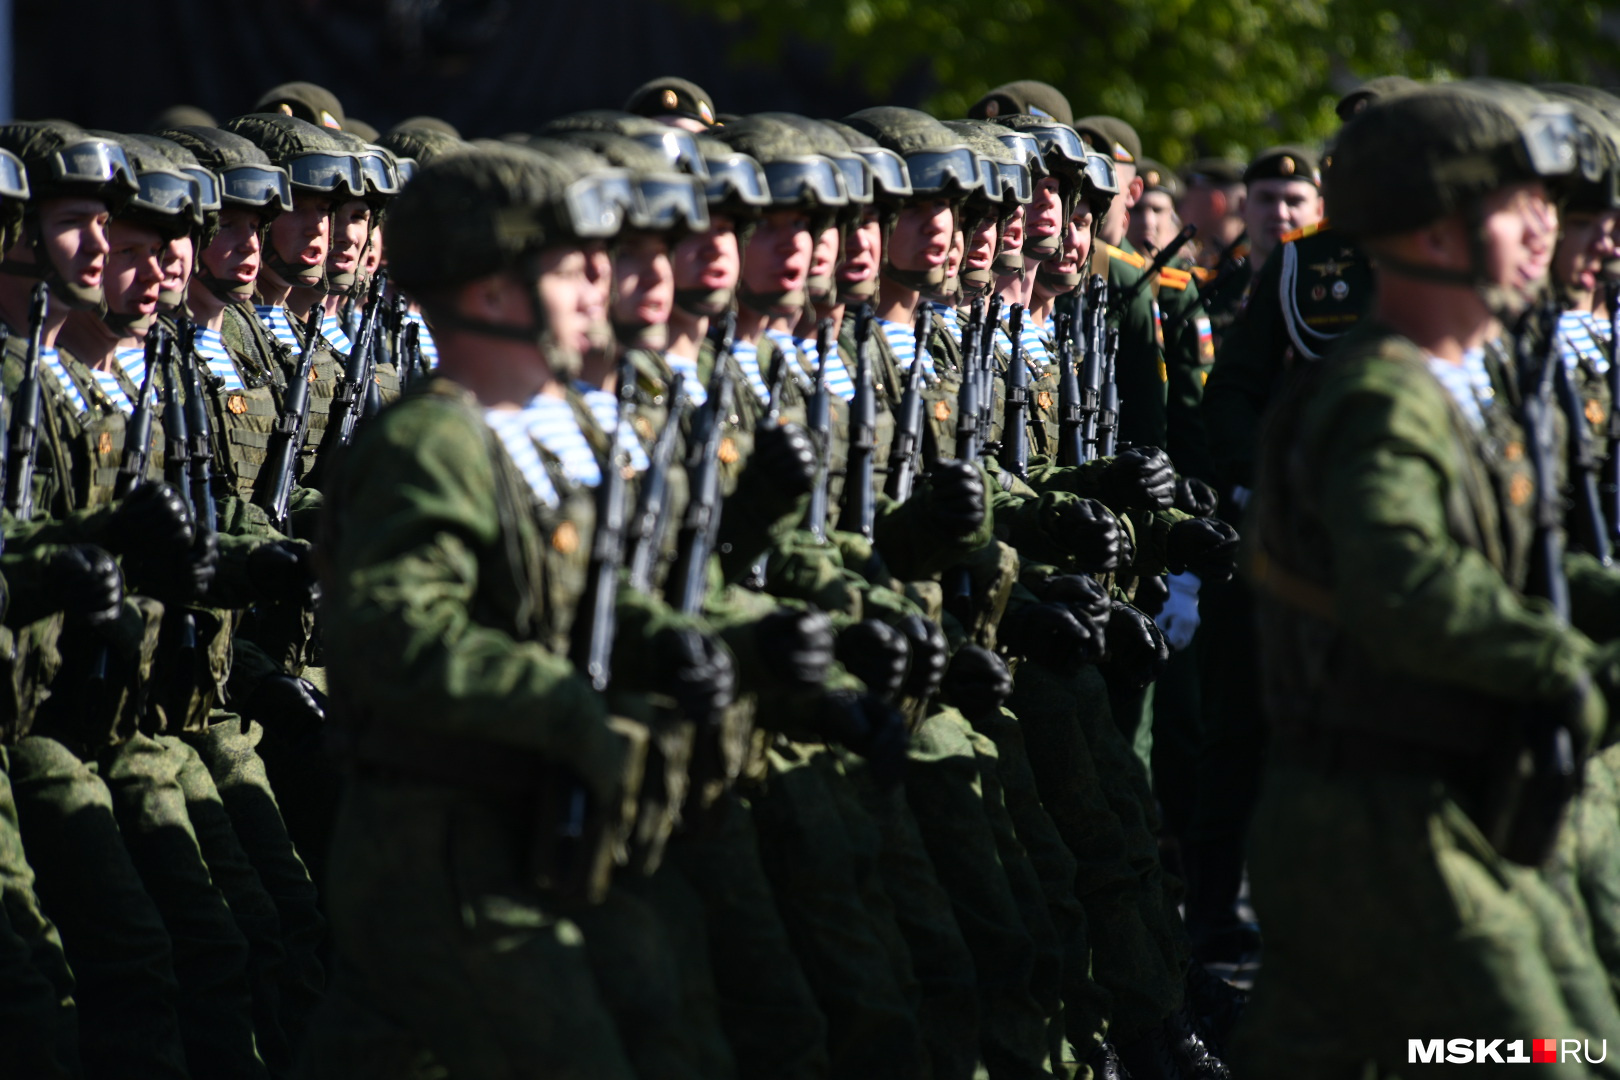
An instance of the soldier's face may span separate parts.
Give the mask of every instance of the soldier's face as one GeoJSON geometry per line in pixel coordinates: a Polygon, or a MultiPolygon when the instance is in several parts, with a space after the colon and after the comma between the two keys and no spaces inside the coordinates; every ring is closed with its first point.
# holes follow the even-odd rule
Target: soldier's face
{"type": "Polygon", "coordinates": [[[880,220],[874,211],[867,211],[860,226],[851,232],[845,247],[844,257],[836,271],[836,280],[845,285],[853,285],[872,280],[877,274],[881,265],[883,232],[880,220]]]}
{"type": "Polygon", "coordinates": [[[241,206],[226,206],[221,210],[219,232],[202,254],[202,261],[211,276],[222,281],[245,283],[253,281],[259,272],[261,254],[260,231],[262,219],[256,211],[241,206]]]}
{"type": "Polygon", "coordinates": [[[1615,256],[1620,247],[1617,243],[1616,227],[1620,220],[1620,213],[1610,211],[1601,213],[1585,212],[1564,214],[1562,231],[1554,257],[1554,275],[1559,284],[1589,294],[1596,289],[1603,262],[1615,256]]]}
{"type": "Polygon", "coordinates": [[[1059,234],[1063,221],[1063,212],[1060,181],[1056,178],[1049,176],[1043,178],[1036,184],[1032,200],[1026,209],[1027,239],[1035,241],[1047,240],[1059,234]]]}
{"type": "Polygon", "coordinates": [[[836,264],[840,242],[840,230],[836,227],[824,231],[817,239],[813,250],[811,266],[809,277],[831,277],[836,264]]]}
{"type": "Polygon", "coordinates": [[[1024,241],[1028,207],[1020,205],[1014,212],[1003,229],[1001,235],[1000,252],[1018,252],[1022,250],[1024,241]]]}
{"type": "Polygon", "coordinates": [[[339,205],[334,216],[336,229],[329,245],[330,249],[327,261],[329,271],[334,274],[355,273],[360,267],[360,254],[371,232],[371,210],[364,200],[349,200],[339,205]]]}
{"type": "Polygon", "coordinates": [[[976,223],[970,234],[965,239],[965,249],[962,261],[962,270],[979,270],[988,268],[994,260],[999,244],[997,219],[993,217],[976,223]]]}
{"type": "Polygon", "coordinates": [[[381,264],[383,257],[383,243],[381,228],[372,226],[368,243],[365,249],[362,264],[362,271],[368,275],[373,275],[381,264]]]}
{"type": "MultiPolygon", "coordinates": [[[[109,212],[101,200],[81,198],[61,198],[41,201],[38,208],[39,225],[45,251],[63,279],[78,286],[94,288],[101,284],[109,250],[109,212]]],[[[24,261],[33,262],[32,253],[22,244],[24,261]]]]}
{"type": "Polygon", "coordinates": [[[170,241],[166,246],[163,258],[163,290],[173,292],[183,292],[190,278],[194,264],[195,249],[193,239],[188,236],[170,241]]]}
{"type": "Polygon", "coordinates": [[[721,216],[711,216],[711,228],[706,232],[687,235],[676,246],[672,255],[672,271],[675,289],[713,291],[734,289],[739,278],[741,257],[733,219],[721,216]]]}
{"type": "Polygon", "coordinates": [[[1322,217],[1322,199],[1316,187],[1307,181],[1274,179],[1257,180],[1250,184],[1244,210],[1245,223],[1251,238],[1263,238],[1274,246],[1277,238],[1290,231],[1317,223],[1322,217]]]}
{"type": "Polygon", "coordinates": [[[742,281],[749,291],[764,294],[796,290],[804,287],[812,260],[813,242],[808,214],[798,210],[776,210],[766,215],[750,238],[742,269],[742,281]]]}
{"type": "Polygon", "coordinates": [[[675,282],[666,239],[658,234],[631,233],[621,238],[614,261],[614,282],[613,321],[625,325],[655,326],[667,323],[673,305],[675,282]]]}
{"type": "Polygon", "coordinates": [[[539,291],[551,334],[559,342],[583,355],[592,347],[589,333],[593,287],[589,279],[588,262],[586,252],[576,246],[545,249],[540,258],[539,291]]]}
{"type": "Polygon", "coordinates": [[[598,325],[607,321],[609,299],[611,291],[613,266],[611,257],[605,244],[599,241],[595,241],[581,248],[585,262],[584,274],[587,311],[591,322],[598,325]]]}
{"type": "Polygon", "coordinates": [[[1510,288],[1524,297],[1530,297],[1544,282],[1550,266],[1557,230],[1557,215],[1542,183],[1513,185],[1484,199],[1481,231],[1486,255],[1486,273],[1492,283],[1510,288]]]}
{"type": "Polygon", "coordinates": [[[1177,230],[1175,209],[1171,198],[1165,191],[1156,190],[1144,194],[1131,211],[1128,234],[1131,243],[1149,255],[1154,254],[1173,238],[1177,230]]]}
{"type": "Polygon", "coordinates": [[[168,245],[156,231],[126,222],[114,220],[109,224],[107,232],[109,246],[103,283],[109,312],[120,315],[149,315],[157,310],[159,295],[164,283],[163,263],[168,245]]]}
{"type": "Polygon", "coordinates": [[[277,256],[294,267],[317,268],[324,263],[329,252],[332,203],[331,197],[314,193],[296,192],[294,210],[277,215],[270,228],[270,242],[277,256]]]}
{"type": "Polygon", "coordinates": [[[944,199],[931,199],[909,205],[900,212],[889,239],[888,261],[894,268],[910,271],[929,271],[946,265],[954,232],[954,223],[949,201],[944,199]]]}

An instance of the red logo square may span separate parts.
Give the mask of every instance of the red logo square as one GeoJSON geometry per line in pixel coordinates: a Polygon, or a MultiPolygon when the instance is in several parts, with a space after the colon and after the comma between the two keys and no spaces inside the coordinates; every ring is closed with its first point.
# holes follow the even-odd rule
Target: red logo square
{"type": "Polygon", "coordinates": [[[1534,1039],[1532,1043],[1532,1061],[1536,1063],[1556,1063],[1558,1059],[1558,1053],[1557,1049],[1558,1039],[1534,1039]]]}

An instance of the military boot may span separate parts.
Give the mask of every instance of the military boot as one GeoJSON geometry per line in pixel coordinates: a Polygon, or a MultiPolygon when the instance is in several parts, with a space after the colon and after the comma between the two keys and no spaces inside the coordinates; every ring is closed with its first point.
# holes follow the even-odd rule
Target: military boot
{"type": "Polygon", "coordinates": [[[1165,1023],[1170,1043],[1181,1066],[1182,1074],[1189,1080],[1231,1080],[1231,1073],[1219,1057],[1210,1051],[1194,1028],[1187,1006],[1183,1004],[1165,1023]]]}
{"type": "Polygon", "coordinates": [[[1195,961],[1190,966],[1186,981],[1186,1008],[1193,1021],[1193,1028],[1210,1050],[1217,1055],[1223,1054],[1229,1037],[1248,1002],[1249,994],[1208,971],[1202,964],[1195,961]]]}

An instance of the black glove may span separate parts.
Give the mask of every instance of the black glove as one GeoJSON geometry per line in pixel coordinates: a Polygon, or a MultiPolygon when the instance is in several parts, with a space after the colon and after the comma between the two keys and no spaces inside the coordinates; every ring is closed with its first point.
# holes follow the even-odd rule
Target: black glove
{"type": "Polygon", "coordinates": [[[984,523],[987,503],[982,473],[972,463],[954,460],[943,460],[934,464],[921,490],[930,519],[942,532],[954,537],[970,535],[984,523]]]}
{"type": "Polygon", "coordinates": [[[1175,494],[1175,476],[1173,466],[1165,452],[1155,447],[1137,447],[1119,453],[1105,470],[1102,479],[1105,502],[1115,510],[1158,510],[1170,507],[1175,494]]]}
{"type": "Polygon", "coordinates": [[[1041,600],[1067,607],[1083,625],[1087,626],[1098,643],[1097,647],[1099,655],[1103,648],[1103,638],[1107,621],[1111,614],[1112,602],[1107,589],[1097,579],[1083,575],[1055,575],[1047,579],[1039,594],[1041,600]]]}
{"type": "Polygon", "coordinates": [[[780,425],[762,424],[755,432],[750,468],[758,467],[772,490],[782,493],[789,500],[809,493],[814,483],[817,465],[814,449],[808,433],[799,424],[785,423],[780,425]]]}
{"type": "Polygon", "coordinates": [[[1197,478],[1185,477],[1177,480],[1173,507],[1198,518],[1206,518],[1214,515],[1219,504],[1219,496],[1211,486],[1197,478]]]}
{"type": "Polygon", "coordinates": [[[1012,692],[1013,683],[1009,668],[999,656],[979,646],[970,644],[961,647],[952,658],[941,687],[943,697],[972,721],[995,713],[1012,692]]]}
{"type": "Polygon", "coordinates": [[[1106,633],[1108,652],[1102,668],[1110,686],[1127,691],[1141,690],[1162,674],[1168,664],[1169,649],[1155,621],[1130,604],[1114,602],[1106,633]]]}
{"type": "Polygon", "coordinates": [[[783,608],[763,617],[755,626],[755,639],[764,663],[773,675],[785,683],[806,687],[820,686],[824,681],[834,656],[834,642],[832,626],[826,615],[819,612],[791,610],[783,608]]]}
{"type": "Polygon", "coordinates": [[[1113,572],[1128,564],[1132,553],[1128,537],[1119,520],[1105,505],[1093,498],[1061,503],[1057,510],[1056,528],[1061,536],[1063,546],[1073,559],[1075,568],[1082,573],[1104,573],[1113,572]]]}
{"type": "Polygon", "coordinates": [[[52,553],[44,561],[45,589],[68,618],[94,628],[104,626],[116,619],[123,597],[123,580],[118,565],[110,553],[94,545],[73,545],[52,553]]]}
{"type": "Polygon", "coordinates": [[[948,662],[948,646],[943,630],[938,623],[918,615],[909,615],[900,621],[897,628],[905,637],[910,649],[910,663],[902,689],[906,695],[922,699],[931,698],[938,690],[948,662]]]}
{"type": "Polygon", "coordinates": [[[316,578],[310,545],[293,541],[274,541],[258,545],[250,552],[246,561],[247,573],[260,601],[268,603],[285,602],[308,606],[312,599],[316,578]]]}
{"type": "Polygon", "coordinates": [[[182,605],[194,602],[205,596],[216,575],[218,556],[218,546],[216,533],[200,533],[190,546],[177,557],[158,564],[136,563],[138,569],[129,575],[137,591],[147,594],[168,604],[182,605]]]}
{"type": "Polygon", "coordinates": [[[1061,669],[1095,660],[1101,654],[1101,645],[1092,632],[1065,604],[1044,603],[1028,606],[1008,613],[1001,622],[998,635],[1000,643],[1010,652],[1050,667],[1061,669]]]}
{"type": "Polygon", "coordinates": [[[257,721],[268,728],[278,726],[291,731],[314,731],[324,726],[327,710],[327,699],[319,690],[306,680],[285,674],[274,674],[263,679],[252,693],[240,703],[239,710],[244,717],[257,721]]]}
{"type": "Polygon", "coordinates": [[[837,635],[836,657],[850,673],[861,680],[872,695],[884,700],[891,700],[900,690],[905,680],[911,650],[904,635],[897,629],[879,621],[868,619],[848,626],[837,635]]]}
{"type": "Polygon", "coordinates": [[[658,676],[655,683],[661,691],[673,697],[682,713],[691,719],[706,720],[716,715],[734,700],[735,680],[730,654],[715,642],[694,629],[669,627],[659,632],[654,640],[658,676]]]}
{"type": "Polygon", "coordinates": [[[1230,579],[1233,573],[1239,540],[1237,530],[1216,518],[1200,518],[1176,523],[1169,531],[1166,550],[1166,561],[1171,573],[1193,572],[1206,581],[1220,582],[1230,579]]]}
{"type": "Polygon", "coordinates": [[[185,502],[179,492],[163,483],[143,483],[130,492],[110,515],[106,531],[106,545],[111,552],[144,566],[160,564],[174,558],[182,557],[193,542],[193,523],[185,502]]]}
{"type": "Polygon", "coordinates": [[[1139,579],[1132,602],[1134,606],[1148,616],[1157,619],[1170,595],[1168,579],[1161,574],[1139,579]]]}
{"type": "Polygon", "coordinates": [[[828,741],[839,743],[867,760],[872,775],[881,788],[892,788],[900,782],[905,772],[909,735],[902,718],[896,710],[871,696],[842,691],[826,695],[822,704],[820,732],[828,741]]]}

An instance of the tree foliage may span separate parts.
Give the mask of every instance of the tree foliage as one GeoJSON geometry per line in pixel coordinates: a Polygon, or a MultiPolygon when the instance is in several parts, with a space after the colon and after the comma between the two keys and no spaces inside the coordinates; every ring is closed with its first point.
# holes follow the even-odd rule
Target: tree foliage
{"type": "Polygon", "coordinates": [[[1602,85],[1620,78],[1620,0],[1045,0],[711,0],[708,11],[751,28],[743,48],[754,58],[774,55],[787,39],[811,40],[829,46],[837,69],[863,80],[872,93],[883,96],[924,67],[934,88],[922,106],[943,117],[958,116],[991,86],[1024,77],[1049,81],[1069,95],[1077,115],[1110,112],[1135,124],[1149,154],[1174,165],[1207,152],[1238,157],[1279,142],[1320,140],[1334,129],[1336,99],[1366,78],[1387,73],[1439,79],[1485,74],[1531,81],[1579,81],[1602,85]]]}

